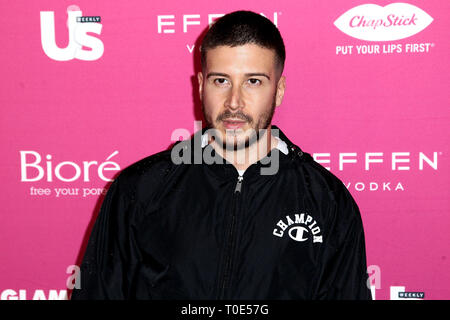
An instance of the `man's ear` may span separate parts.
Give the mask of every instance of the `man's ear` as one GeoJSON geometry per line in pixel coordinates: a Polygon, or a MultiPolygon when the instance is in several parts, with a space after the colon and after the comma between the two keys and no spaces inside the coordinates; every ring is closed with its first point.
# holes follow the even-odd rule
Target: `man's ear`
{"type": "Polygon", "coordinates": [[[281,105],[284,95],[286,86],[286,81],[285,76],[281,76],[279,80],[277,85],[276,98],[276,106],[277,108],[280,104],[281,105]]]}
{"type": "Polygon", "coordinates": [[[200,100],[202,100],[203,84],[203,75],[201,71],[199,72],[198,72],[197,76],[199,87],[199,96],[200,100]]]}

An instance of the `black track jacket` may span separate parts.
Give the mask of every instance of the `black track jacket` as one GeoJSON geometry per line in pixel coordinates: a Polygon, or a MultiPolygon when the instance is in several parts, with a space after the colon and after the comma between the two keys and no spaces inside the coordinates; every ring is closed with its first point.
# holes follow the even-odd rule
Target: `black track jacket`
{"type": "MultiPolygon", "coordinates": [[[[279,137],[287,143],[289,151],[287,155],[274,148],[268,155],[279,152],[279,171],[273,175],[261,175],[260,170],[264,165],[262,160],[249,166],[241,180],[235,167],[224,160],[224,164],[173,164],[170,149],[145,158],[124,169],[110,186],[92,231],[81,266],[81,288],[73,291],[71,299],[311,299],[371,299],[371,294],[366,284],[367,278],[365,244],[363,226],[358,206],[343,183],[329,171],[313,160],[311,156],[295,145],[279,130],[279,137]]],[[[202,129],[192,139],[177,143],[189,143],[206,129],[202,129]]],[[[209,144],[200,151],[210,150],[214,155],[214,149],[209,144]]]]}

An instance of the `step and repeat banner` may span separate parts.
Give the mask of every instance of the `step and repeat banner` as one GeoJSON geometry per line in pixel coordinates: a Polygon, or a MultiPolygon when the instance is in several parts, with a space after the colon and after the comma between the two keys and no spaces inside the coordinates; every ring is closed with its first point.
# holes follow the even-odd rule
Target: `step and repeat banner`
{"type": "Polygon", "coordinates": [[[0,296],[2,300],[69,299],[89,235],[107,189],[120,170],[143,158],[167,148],[179,138],[176,133],[183,132],[188,136],[203,126],[196,75],[200,68],[198,49],[203,34],[218,17],[236,10],[252,10],[269,18],[280,30],[286,44],[286,94],[282,105],[276,109],[273,122],[295,143],[343,181],[359,205],[365,229],[368,270],[374,299],[450,299],[449,137],[450,115],[450,4],[449,0],[409,1],[344,0],[288,1],[137,1],[20,1],[1,1],[1,35],[0,137],[2,145],[0,231],[0,296]]]}

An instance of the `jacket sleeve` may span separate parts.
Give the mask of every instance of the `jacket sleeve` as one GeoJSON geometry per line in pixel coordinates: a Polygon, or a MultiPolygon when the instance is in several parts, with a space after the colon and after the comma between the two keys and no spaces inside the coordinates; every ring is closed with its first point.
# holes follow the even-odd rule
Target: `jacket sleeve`
{"type": "Polygon", "coordinates": [[[104,300],[129,299],[130,285],[132,279],[136,256],[136,250],[130,229],[130,221],[135,212],[138,208],[122,190],[119,176],[112,183],[105,197],[91,233],[80,269],[81,289],[74,288],[72,293],[71,300],[99,299],[104,300]]]}
{"type": "Polygon", "coordinates": [[[321,270],[320,279],[320,283],[316,298],[330,300],[372,300],[371,292],[367,284],[368,275],[367,270],[364,231],[361,217],[359,209],[356,203],[347,188],[342,184],[342,189],[336,194],[335,213],[330,224],[329,234],[330,240],[324,251],[324,264],[321,270]]]}

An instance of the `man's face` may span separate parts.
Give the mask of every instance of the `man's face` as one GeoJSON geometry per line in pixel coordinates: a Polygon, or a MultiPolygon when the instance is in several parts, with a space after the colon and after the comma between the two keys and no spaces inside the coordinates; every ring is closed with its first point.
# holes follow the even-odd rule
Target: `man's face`
{"type": "Polygon", "coordinates": [[[254,133],[262,129],[267,129],[270,125],[275,107],[281,104],[285,88],[285,76],[280,77],[275,60],[275,51],[252,44],[247,44],[242,46],[233,47],[227,46],[220,46],[207,50],[205,70],[198,73],[199,89],[203,113],[208,126],[216,129],[220,146],[230,145],[234,150],[248,147],[249,141],[255,142],[254,133]]]}

